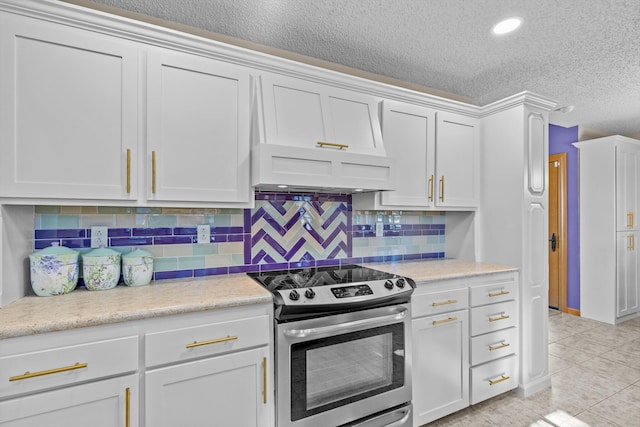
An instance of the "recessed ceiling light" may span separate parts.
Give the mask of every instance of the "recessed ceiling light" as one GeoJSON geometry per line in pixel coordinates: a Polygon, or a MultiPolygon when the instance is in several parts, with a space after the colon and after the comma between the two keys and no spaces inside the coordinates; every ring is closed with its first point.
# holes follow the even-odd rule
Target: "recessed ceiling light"
{"type": "Polygon", "coordinates": [[[284,188],[288,188],[288,185],[277,185],[277,188],[284,189],[284,188]]]}
{"type": "Polygon", "coordinates": [[[493,27],[492,32],[497,35],[505,34],[513,31],[517,29],[521,24],[522,20],[516,17],[512,17],[504,20],[498,23],[493,27]]]}

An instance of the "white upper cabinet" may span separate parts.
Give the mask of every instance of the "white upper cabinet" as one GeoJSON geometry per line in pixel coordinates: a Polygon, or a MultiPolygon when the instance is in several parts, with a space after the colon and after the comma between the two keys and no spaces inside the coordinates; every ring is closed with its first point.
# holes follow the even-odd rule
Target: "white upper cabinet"
{"type": "Polygon", "coordinates": [[[452,113],[438,112],[429,108],[401,102],[385,100],[383,104],[382,123],[383,136],[387,153],[397,161],[397,171],[396,190],[378,193],[358,194],[353,196],[354,209],[388,209],[421,210],[427,209],[452,210],[474,209],[478,206],[479,188],[479,125],[476,119],[452,113]]]}
{"type": "Polygon", "coordinates": [[[57,24],[2,13],[0,17],[0,180],[0,197],[42,198],[49,199],[136,200],[137,181],[129,166],[137,160],[138,50],[135,43],[57,24]]]}
{"type": "Polygon", "coordinates": [[[253,121],[252,170],[252,185],[274,190],[279,185],[286,185],[290,187],[353,191],[354,189],[373,190],[393,189],[395,182],[395,160],[387,157],[382,138],[378,114],[379,100],[366,94],[290,77],[266,74],[259,77],[253,121]]]}
{"type": "Polygon", "coordinates": [[[640,203],[640,150],[636,147],[630,148],[620,144],[616,149],[616,199],[617,203],[616,216],[616,225],[618,231],[638,230],[638,206],[640,203]]]}
{"type": "Polygon", "coordinates": [[[435,138],[435,111],[424,107],[393,101],[384,101],[382,118],[383,130],[383,135],[389,155],[397,159],[401,159],[397,173],[397,190],[380,193],[382,206],[433,206],[434,202],[435,138]]]}
{"type": "Polygon", "coordinates": [[[154,49],[149,52],[147,60],[147,197],[149,202],[183,201],[188,202],[249,202],[252,197],[249,180],[250,76],[247,69],[208,58],[162,49],[154,49]]]}
{"type": "Polygon", "coordinates": [[[474,207],[478,206],[479,190],[479,129],[478,120],[451,113],[437,112],[436,139],[436,153],[435,170],[436,190],[435,205],[439,207],[474,207]]]}

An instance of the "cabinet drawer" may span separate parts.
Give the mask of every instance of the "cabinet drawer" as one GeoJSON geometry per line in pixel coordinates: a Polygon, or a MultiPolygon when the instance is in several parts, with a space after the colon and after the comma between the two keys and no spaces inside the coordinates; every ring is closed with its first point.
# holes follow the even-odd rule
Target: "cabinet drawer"
{"type": "Polygon", "coordinates": [[[470,304],[472,307],[489,304],[515,299],[517,290],[517,282],[511,279],[500,280],[487,284],[470,287],[470,304]]]}
{"type": "Polygon", "coordinates": [[[136,371],[138,367],[138,336],[126,337],[77,345],[47,349],[32,352],[13,355],[0,358],[0,397],[17,395],[119,374],[136,371]]]}
{"type": "Polygon", "coordinates": [[[489,363],[471,368],[471,404],[475,404],[482,401],[515,388],[517,385],[517,355],[513,355],[500,359],[489,363]]]}
{"type": "Polygon", "coordinates": [[[474,336],[502,329],[515,326],[517,321],[517,307],[515,301],[508,301],[500,303],[486,306],[471,308],[471,335],[474,336]]]}
{"type": "Polygon", "coordinates": [[[244,319],[202,325],[167,331],[146,334],[145,345],[145,355],[147,367],[183,361],[210,355],[218,354],[266,344],[269,342],[269,333],[270,325],[268,316],[257,316],[244,319]]]}
{"type": "Polygon", "coordinates": [[[412,298],[412,314],[413,318],[463,309],[468,308],[468,293],[466,288],[459,288],[450,290],[421,294],[414,294],[412,298]]]}
{"type": "Polygon", "coordinates": [[[512,354],[516,352],[518,336],[517,331],[515,327],[501,330],[471,338],[471,365],[476,365],[500,358],[512,354]]]}

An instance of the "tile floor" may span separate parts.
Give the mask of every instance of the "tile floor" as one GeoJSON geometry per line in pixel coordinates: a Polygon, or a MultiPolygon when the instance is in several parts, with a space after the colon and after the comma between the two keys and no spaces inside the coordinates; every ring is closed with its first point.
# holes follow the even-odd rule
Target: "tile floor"
{"type": "Polygon", "coordinates": [[[594,427],[640,427],[640,317],[614,326],[556,311],[550,309],[549,326],[549,359],[552,387],[527,398],[518,397],[515,392],[507,393],[433,422],[428,426],[467,426],[594,427]]]}

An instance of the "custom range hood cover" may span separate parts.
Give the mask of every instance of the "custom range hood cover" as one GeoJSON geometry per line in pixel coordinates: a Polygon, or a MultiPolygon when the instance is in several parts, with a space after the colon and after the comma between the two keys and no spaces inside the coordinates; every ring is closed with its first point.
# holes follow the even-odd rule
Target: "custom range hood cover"
{"type": "Polygon", "coordinates": [[[265,190],[277,190],[285,187],[289,190],[318,190],[324,192],[352,193],[362,191],[395,190],[395,160],[386,156],[378,114],[380,101],[375,97],[352,91],[299,79],[281,76],[263,75],[255,82],[253,104],[251,165],[253,186],[265,190]]]}

